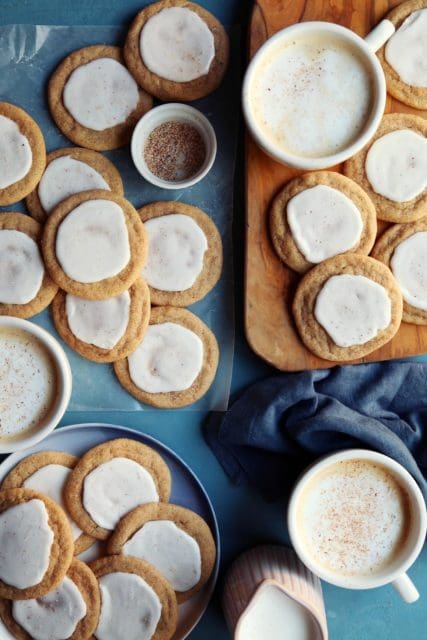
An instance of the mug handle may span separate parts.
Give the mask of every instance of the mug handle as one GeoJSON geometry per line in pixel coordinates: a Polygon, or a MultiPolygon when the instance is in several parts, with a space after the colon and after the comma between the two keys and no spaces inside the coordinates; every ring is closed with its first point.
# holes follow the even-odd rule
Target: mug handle
{"type": "Polygon", "coordinates": [[[390,20],[384,19],[367,35],[364,39],[369,48],[375,53],[380,49],[395,32],[395,27],[390,20]]]}
{"type": "Polygon", "coordinates": [[[406,603],[413,603],[419,599],[419,593],[411,580],[406,573],[401,574],[403,575],[397,577],[392,583],[393,586],[402,598],[406,603]]]}

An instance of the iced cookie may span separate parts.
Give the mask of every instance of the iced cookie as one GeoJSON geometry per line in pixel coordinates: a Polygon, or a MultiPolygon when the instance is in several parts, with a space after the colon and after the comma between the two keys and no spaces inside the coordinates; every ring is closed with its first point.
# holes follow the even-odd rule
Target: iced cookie
{"type": "Polygon", "coordinates": [[[169,640],[177,629],[178,611],[175,593],[170,585],[156,569],[143,560],[124,556],[107,556],[92,563],[91,567],[98,580],[101,597],[101,609],[98,627],[94,634],[97,640],[120,640],[134,638],[141,640],[169,640]]]}
{"type": "Polygon", "coordinates": [[[46,220],[41,245],[46,266],[52,278],[60,288],[76,296],[96,300],[102,300],[116,296],[129,289],[138,277],[146,258],[147,250],[147,240],[144,228],[134,207],[122,197],[105,190],[95,190],[77,194],[60,203],[46,220]]]}
{"type": "Polygon", "coordinates": [[[393,225],[383,234],[374,247],[372,255],[390,268],[401,290],[403,297],[403,321],[418,324],[427,324],[427,217],[423,219],[410,224],[403,225],[393,225]]]}
{"type": "Polygon", "coordinates": [[[1,489],[18,488],[28,488],[48,496],[60,506],[68,517],[74,542],[74,554],[77,555],[91,546],[95,542],[93,538],[83,533],[68,515],[63,498],[63,492],[67,479],[79,459],[75,456],[64,452],[54,451],[44,451],[29,456],[17,464],[2,482],[1,489]]]}
{"type": "Polygon", "coordinates": [[[141,273],[150,288],[151,303],[157,305],[187,306],[203,298],[217,283],[222,271],[222,246],[221,237],[216,226],[209,216],[196,207],[175,201],[150,203],[138,211],[148,236],[148,256],[141,273]]]}
{"type": "Polygon", "coordinates": [[[335,172],[323,171],[303,175],[292,180],[277,194],[272,204],[270,214],[270,232],[274,247],[281,260],[295,271],[304,273],[314,265],[338,254],[348,253],[369,254],[375,240],[377,226],[375,208],[366,193],[355,182],[335,172]]]}
{"type": "Polygon", "coordinates": [[[75,147],[56,149],[47,155],[46,162],[46,168],[39,184],[26,198],[26,205],[32,216],[42,223],[58,204],[72,195],[85,191],[97,189],[110,190],[122,196],[123,192],[123,184],[120,174],[116,168],[105,156],[92,150],[75,147]]]}
{"type": "Polygon", "coordinates": [[[427,119],[410,114],[395,113],[385,115],[376,133],[369,143],[357,154],[345,163],[344,168],[345,174],[357,182],[367,193],[375,205],[378,218],[386,221],[408,223],[421,218],[427,214],[427,119]]]}
{"type": "Polygon", "coordinates": [[[219,352],[216,338],[209,328],[196,316],[187,310],[171,307],[154,307],[151,312],[150,323],[143,340],[132,354],[127,358],[114,363],[114,369],[119,381],[125,389],[140,401],[161,408],[173,408],[185,406],[195,402],[206,393],[213,381],[218,366],[219,352]]]}
{"type": "Polygon", "coordinates": [[[60,290],[52,303],[52,313],[56,329],[67,344],[74,350],[85,358],[98,362],[112,362],[125,357],[132,353],[142,339],[148,326],[150,314],[150,293],[148,287],[142,278],[138,278],[129,290],[115,297],[104,300],[88,300],[60,290]]]}
{"type": "Polygon", "coordinates": [[[152,98],[139,87],[125,66],[120,47],[96,45],[83,48],[68,55],[59,65],[49,80],[48,91],[49,106],[52,116],[62,133],[77,145],[98,151],[118,148],[128,143],[134,127],[143,114],[152,107],[152,98]]]}
{"type": "Polygon", "coordinates": [[[396,28],[396,32],[379,51],[378,55],[383,67],[386,78],[388,92],[396,98],[406,104],[419,109],[427,109],[427,42],[426,38],[427,28],[427,0],[411,0],[399,4],[385,17],[392,22],[396,28]]]}
{"type": "Polygon", "coordinates": [[[39,246],[43,228],[34,220],[28,216],[21,213],[0,213],[0,315],[9,315],[24,318],[28,318],[38,313],[48,306],[57,292],[58,287],[45,269],[39,246]]]}
{"type": "Polygon", "coordinates": [[[137,506],[147,502],[168,502],[171,486],[170,472],[166,464],[158,453],[149,447],[130,439],[116,439],[97,446],[89,450],[79,461],[73,470],[65,487],[64,496],[67,508],[72,517],[85,532],[99,539],[106,539],[122,517],[137,506]]]}
{"type": "Polygon", "coordinates": [[[45,167],[46,159],[46,153],[43,135],[38,125],[25,111],[14,105],[4,102],[0,102],[0,206],[12,204],[17,202],[28,195],[35,187],[39,181],[45,167]]]}
{"type": "Polygon", "coordinates": [[[348,254],[344,256],[336,256],[316,266],[303,277],[297,289],[292,306],[294,317],[299,334],[306,347],[316,355],[327,360],[346,361],[363,357],[388,342],[398,331],[402,317],[402,298],[398,285],[389,269],[381,262],[365,256],[348,254]]]}
{"type": "Polygon", "coordinates": [[[70,526],[64,512],[51,498],[30,489],[13,488],[0,491],[0,598],[13,599],[22,599],[39,598],[54,589],[63,579],[72,561],[74,546],[70,526]]]}
{"type": "Polygon", "coordinates": [[[227,68],[229,53],[229,44],[228,37],[222,25],[211,13],[194,3],[183,0],[162,0],[148,6],[138,13],[129,29],[124,48],[124,56],[129,69],[141,87],[161,100],[191,101],[207,95],[217,88],[221,82],[227,68]]]}
{"type": "Polygon", "coordinates": [[[35,638],[40,639],[87,640],[91,638],[99,622],[100,604],[100,596],[98,582],[91,569],[81,561],[74,559],[66,575],[58,586],[51,592],[37,599],[15,600],[0,600],[0,615],[4,623],[17,640],[31,640],[35,638]]]}
{"type": "Polygon", "coordinates": [[[196,513],[179,505],[156,503],[139,506],[120,521],[108,542],[108,553],[113,554],[121,554],[137,557],[150,563],[166,578],[176,592],[178,603],[186,601],[204,586],[212,573],[215,562],[216,550],[214,539],[206,522],[196,513]]]}

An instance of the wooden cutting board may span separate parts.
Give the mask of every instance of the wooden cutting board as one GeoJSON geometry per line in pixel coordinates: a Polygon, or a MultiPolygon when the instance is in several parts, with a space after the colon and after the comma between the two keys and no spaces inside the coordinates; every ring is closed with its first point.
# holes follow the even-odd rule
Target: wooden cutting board
{"type": "MultiPolygon", "coordinates": [[[[308,351],[298,337],[291,313],[291,303],[297,282],[300,276],[284,266],[274,252],[268,232],[268,208],[274,196],[283,184],[303,172],[279,164],[265,155],[247,134],[246,147],[246,222],[245,307],[245,328],[248,341],[254,352],[278,369],[290,371],[327,367],[334,363],[316,357],[308,351]]],[[[337,23],[350,28],[363,37],[400,1],[393,0],[255,0],[249,34],[249,56],[253,56],[266,39],[282,28],[299,21],[324,20],[337,23]]],[[[427,327],[402,323],[400,330],[390,342],[363,359],[351,362],[363,362],[385,360],[420,354],[427,351],[427,327]]],[[[388,96],[386,112],[407,112],[427,116],[427,112],[415,110],[388,96]]],[[[339,166],[332,169],[339,171],[339,166]]]]}

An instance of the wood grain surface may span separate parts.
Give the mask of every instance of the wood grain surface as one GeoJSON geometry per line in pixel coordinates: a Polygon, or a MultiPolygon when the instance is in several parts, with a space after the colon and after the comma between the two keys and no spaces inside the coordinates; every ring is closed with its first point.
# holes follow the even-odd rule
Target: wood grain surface
{"type": "MultiPolygon", "coordinates": [[[[270,203],[277,192],[288,180],[304,172],[281,165],[270,158],[246,135],[246,213],[245,324],[246,336],[251,347],[259,356],[278,369],[292,371],[329,367],[333,363],[319,358],[310,353],[301,342],[295,328],[291,312],[291,303],[297,282],[300,276],[283,265],[275,253],[269,237],[267,216],[270,203]]],[[[266,39],[282,28],[299,21],[324,20],[347,26],[363,37],[399,2],[391,0],[257,0],[254,5],[249,35],[249,58],[253,55],[266,39]]],[[[363,359],[351,362],[361,362],[385,360],[415,355],[427,352],[427,327],[403,323],[393,340],[363,359]]],[[[425,116],[427,112],[413,109],[388,96],[386,112],[407,112],[425,116]]],[[[386,225],[379,223],[380,233],[386,225]]],[[[339,171],[339,166],[331,168],[339,171]]]]}

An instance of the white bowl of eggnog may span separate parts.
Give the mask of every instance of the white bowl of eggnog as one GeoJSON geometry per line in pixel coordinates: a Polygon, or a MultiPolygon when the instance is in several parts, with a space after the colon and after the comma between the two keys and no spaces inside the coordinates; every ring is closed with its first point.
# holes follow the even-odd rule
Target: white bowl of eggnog
{"type": "Polygon", "coordinates": [[[72,385],[71,369],[65,353],[58,341],[45,330],[29,321],[4,315],[0,320],[0,454],[27,448],[41,441],[56,427],[63,416],[70,400],[72,385]]]}
{"type": "Polygon", "coordinates": [[[394,27],[390,21],[384,20],[364,39],[345,27],[328,22],[302,22],[283,29],[270,38],[256,53],[249,65],[244,78],[242,100],[246,124],[254,140],[272,158],[291,167],[308,170],[322,169],[340,163],[355,154],[372,138],[383,116],[386,98],[386,85],[383,71],[375,53],[394,32],[394,27]]]}

